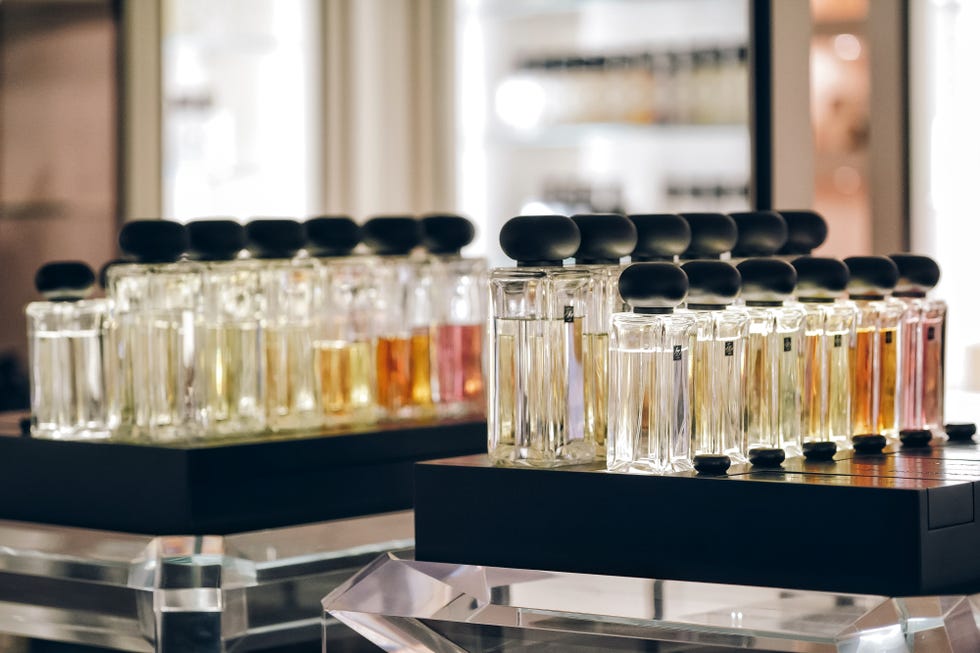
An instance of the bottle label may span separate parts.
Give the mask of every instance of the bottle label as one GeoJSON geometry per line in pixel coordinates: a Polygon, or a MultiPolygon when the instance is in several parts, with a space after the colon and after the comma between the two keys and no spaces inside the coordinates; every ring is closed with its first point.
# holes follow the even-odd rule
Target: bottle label
{"type": "Polygon", "coordinates": [[[734,355],[734,341],[726,341],[724,345],[724,354],[726,357],[730,357],[734,355]]]}
{"type": "Polygon", "coordinates": [[[682,360],[682,347],[679,345],[675,345],[673,348],[673,361],[678,361],[682,360]]]}
{"type": "Polygon", "coordinates": [[[783,342],[783,352],[792,352],[792,337],[784,337],[783,342]]]}
{"type": "Polygon", "coordinates": [[[842,345],[842,334],[834,334],[833,343],[834,348],[839,347],[842,345]]]}
{"type": "Polygon", "coordinates": [[[927,330],[927,339],[931,341],[935,339],[935,327],[933,326],[929,326],[927,330]]]}
{"type": "Polygon", "coordinates": [[[569,323],[574,322],[574,306],[564,306],[564,312],[563,319],[565,323],[569,323]]]}
{"type": "Polygon", "coordinates": [[[885,344],[892,344],[893,340],[893,335],[894,335],[892,331],[887,331],[885,334],[885,344]]]}

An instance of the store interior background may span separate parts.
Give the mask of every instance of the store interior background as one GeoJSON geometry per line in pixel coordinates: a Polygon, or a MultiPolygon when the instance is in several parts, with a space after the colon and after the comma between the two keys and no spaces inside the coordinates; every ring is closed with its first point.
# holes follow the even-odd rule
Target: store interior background
{"type": "MultiPolygon", "coordinates": [[[[475,220],[480,233],[468,252],[504,264],[495,236],[504,219],[521,212],[732,210],[750,208],[752,188],[749,79],[735,52],[750,42],[750,0],[20,0],[0,1],[0,258],[4,271],[0,296],[0,404],[27,403],[17,379],[26,351],[23,305],[35,298],[31,281],[37,265],[52,259],[82,259],[96,267],[116,256],[115,235],[120,221],[133,218],[296,217],[339,212],[360,219],[379,213],[462,212],[475,220]],[[728,52],[682,116],[633,111],[647,96],[630,91],[635,68],[622,57],[668,51],[686,66],[693,51],[728,52]],[[602,68],[583,65],[581,57],[607,56],[602,68]]],[[[980,238],[974,205],[980,169],[980,87],[975,83],[980,51],[980,4],[971,0],[781,0],[772,3],[773,206],[817,209],[830,222],[830,237],[818,254],[838,256],[911,250],[936,256],[945,274],[937,293],[951,303],[947,378],[953,387],[980,392],[980,307],[972,292],[972,252],[980,238]]]]}

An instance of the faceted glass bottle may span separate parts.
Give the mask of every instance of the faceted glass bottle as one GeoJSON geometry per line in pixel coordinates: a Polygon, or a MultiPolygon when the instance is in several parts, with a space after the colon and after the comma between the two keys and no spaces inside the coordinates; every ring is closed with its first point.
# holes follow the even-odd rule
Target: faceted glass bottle
{"type": "Polygon", "coordinates": [[[31,416],[31,432],[34,437],[57,439],[100,439],[110,437],[116,425],[115,416],[109,413],[109,399],[115,378],[112,371],[106,368],[104,329],[107,313],[107,301],[100,299],[85,299],[91,292],[95,279],[91,268],[82,262],[56,262],[41,266],[35,278],[35,285],[46,300],[31,303],[26,307],[30,376],[31,416]]]}
{"type": "Polygon", "coordinates": [[[574,222],[563,216],[519,216],[508,221],[501,230],[500,243],[505,253],[518,261],[518,267],[493,269],[490,274],[490,290],[493,320],[490,336],[489,399],[488,405],[489,457],[494,464],[545,467],[589,462],[595,459],[595,444],[586,438],[582,327],[587,308],[587,297],[590,275],[586,270],[562,267],[562,261],[574,254],[580,243],[579,231],[574,222]]]}
{"type": "Polygon", "coordinates": [[[143,220],[126,223],[120,232],[119,243],[123,252],[137,260],[133,263],[121,263],[110,266],[106,271],[107,289],[115,331],[120,388],[131,389],[131,398],[123,396],[119,404],[120,431],[123,435],[163,442],[183,440],[199,435],[198,408],[194,382],[196,351],[195,314],[200,294],[201,268],[199,264],[179,259],[187,248],[187,232],[182,224],[160,220],[143,220]]]}
{"type": "Polygon", "coordinates": [[[693,469],[691,454],[691,377],[692,346],[695,336],[695,317],[691,314],[674,312],[674,306],[683,301],[687,284],[684,273],[671,263],[636,263],[624,269],[619,284],[620,291],[633,310],[612,315],[610,337],[609,428],[607,441],[606,464],[609,471],[666,473],[693,469]]]}

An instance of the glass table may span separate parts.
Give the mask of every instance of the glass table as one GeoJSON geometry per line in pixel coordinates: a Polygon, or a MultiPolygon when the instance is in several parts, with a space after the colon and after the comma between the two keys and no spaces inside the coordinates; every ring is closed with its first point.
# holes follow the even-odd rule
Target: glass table
{"type": "MultiPolygon", "coordinates": [[[[875,653],[896,651],[980,652],[980,595],[903,598],[551,572],[415,561],[410,553],[386,553],[323,599],[325,626],[338,620],[386,651],[449,653],[474,652],[520,653],[535,651],[579,653],[588,651],[659,652],[744,650],[767,651],[875,653]]],[[[330,653],[331,634],[327,627],[324,644],[330,653]]]]}

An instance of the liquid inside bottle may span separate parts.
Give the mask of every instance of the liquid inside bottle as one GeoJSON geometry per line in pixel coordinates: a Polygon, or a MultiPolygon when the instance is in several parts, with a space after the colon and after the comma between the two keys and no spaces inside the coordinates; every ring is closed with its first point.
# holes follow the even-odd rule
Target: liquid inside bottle
{"type": "Polygon", "coordinates": [[[856,435],[874,433],[876,424],[875,407],[875,393],[877,382],[876,378],[875,353],[876,330],[874,326],[859,326],[854,335],[854,341],[850,351],[850,366],[853,375],[851,404],[852,414],[852,433],[856,435]]]}

